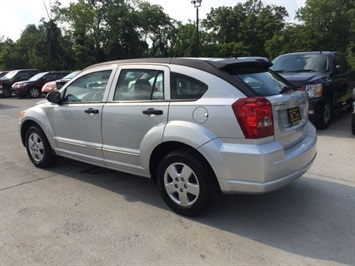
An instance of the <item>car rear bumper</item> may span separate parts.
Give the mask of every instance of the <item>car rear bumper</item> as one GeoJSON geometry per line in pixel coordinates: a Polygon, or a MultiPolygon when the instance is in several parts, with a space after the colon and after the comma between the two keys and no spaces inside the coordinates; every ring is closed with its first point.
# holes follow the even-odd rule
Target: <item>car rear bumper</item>
{"type": "Polygon", "coordinates": [[[254,144],[223,144],[220,151],[223,157],[221,161],[217,161],[218,165],[210,163],[215,172],[222,192],[226,194],[244,193],[249,194],[260,194],[269,192],[280,188],[294,181],[306,173],[316,158],[316,144],[317,140],[316,131],[312,123],[306,125],[305,135],[301,142],[285,150],[279,143],[275,142],[260,145],[254,144]]]}

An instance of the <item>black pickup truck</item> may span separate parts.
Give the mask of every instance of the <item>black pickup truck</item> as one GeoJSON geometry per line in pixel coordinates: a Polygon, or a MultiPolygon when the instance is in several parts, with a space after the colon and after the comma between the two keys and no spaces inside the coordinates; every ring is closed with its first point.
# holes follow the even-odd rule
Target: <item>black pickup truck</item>
{"type": "Polygon", "coordinates": [[[277,57],[272,61],[273,65],[271,69],[279,74],[286,79],[297,89],[307,91],[309,95],[309,119],[320,129],[324,129],[328,128],[333,113],[343,110],[351,108],[352,96],[352,91],[355,85],[355,74],[349,67],[343,55],[339,52],[323,51],[317,52],[304,52],[284,54],[277,57]]]}

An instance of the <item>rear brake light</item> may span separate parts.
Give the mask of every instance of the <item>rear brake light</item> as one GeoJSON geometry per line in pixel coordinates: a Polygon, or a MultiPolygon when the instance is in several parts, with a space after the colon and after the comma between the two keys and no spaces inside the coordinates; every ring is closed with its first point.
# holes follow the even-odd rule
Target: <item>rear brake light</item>
{"type": "Polygon", "coordinates": [[[253,98],[242,98],[238,100],[232,104],[232,108],[242,130],[246,138],[252,139],[256,139],[271,136],[274,134],[273,120],[271,103],[265,98],[259,97],[253,98]]]}

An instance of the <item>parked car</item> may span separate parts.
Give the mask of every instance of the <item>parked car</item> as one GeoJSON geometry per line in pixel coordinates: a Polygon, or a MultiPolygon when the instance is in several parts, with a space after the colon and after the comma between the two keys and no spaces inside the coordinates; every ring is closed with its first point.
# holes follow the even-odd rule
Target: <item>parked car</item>
{"type": "Polygon", "coordinates": [[[0,79],[0,91],[1,97],[6,98],[11,96],[12,94],[12,85],[16,82],[30,79],[33,76],[40,72],[36,69],[19,69],[17,70],[13,70],[9,72],[4,76],[0,79]]]}
{"type": "Polygon", "coordinates": [[[303,52],[286,54],[278,56],[272,61],[273,65],[271,69],[278,73],[293,84],[297,88],[308,92],[310,98],[309,119],[320,129],[324,129],[328,128],[331,120],[332,114],[350,108],[353,85],[355,81],[352,77],[354,76],[346,61],[344,56],[340,52],[321,51],[319,52],[303,52]]]}
{"type": "Polygon", "coordinates": [[[50,92],[60,89],[64,84],[77,75],[80,71],[74,71],[65,76],[61,79],[56,80],[48,82],[45,84],[43,86],[41,90],[41,91],[44,96],[46,95],[50,92]]]}
{"type": "Polygon", "coordinates": [[[85,69],[60,89],[47,95],[47,100],[22,112],[20,118],[19,129],[22,141],[33,164],[40,168],[49,167],[56,163],[58,157],[65,157],[95,165],[150,178],[157,182],[159,190],[166,204],[177,213],[188,216],[198,215],[207,208],[216,190],[227,194],[238,193],[260,194],[278,189],[298,179],[310,168],[316,156],[317,137],[315,127],[308,121],[308,96],[306,92],[289,90],[289,83],[270,70],[271,62],[249,59],[220,59],[154,58],[113,61],[94,65],[85,69]]]}
{"type": "Polygon", "coordinates": [[[355,136],[355,88],[354,86],[353,93],[352,101],[351,116],[351,126],[352,132],[355,136]]]}
{"type": "Polygon", "coordinates": [[[1,78],[6,75],[9,71],[0,71],[0,78],[1,78]]]}
{"type": "Polygon", "coordinates": [[[28,80],[14,83],[12,86],[12,89],[15,94],[20,97],[24,97],[37,98],[40,96],[43,85],[47,82],[55,80],[62,78],[70,72],[67,71],[51,71],[47,72],[43,72],[39,73],[28,80]]]}

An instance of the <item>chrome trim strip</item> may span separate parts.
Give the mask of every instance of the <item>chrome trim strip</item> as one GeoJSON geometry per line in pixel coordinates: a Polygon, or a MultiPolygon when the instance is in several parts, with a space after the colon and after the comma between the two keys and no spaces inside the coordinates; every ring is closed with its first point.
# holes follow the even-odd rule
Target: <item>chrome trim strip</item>
{"type": "Polygon", "coordinates": [[[79,142],[70,141],[56,138],[54,139],[59,143],[61,143],[75,146],[87,148],[92,149],[98,150],[102,150],[101,146],[95,145],[97,146],[88,144],[86,146],[82,141],[81,143],[79,142]]]}
{"type": "Polygon", "coordinates": [[[55,138],[55,140],[59,143],[61,143],[75,146],[87,148],[91,149],[102,150],[102,151],[114,153],[127,155],[132,156],[139,157],[140,155],[141,154],[137,153],[126,151],[114,149],[106,148],[104,148],[100,146],[88,145],[84,145],[86,144],[82,143],[66,140],[55,138]]]}
{"type": "Polygon", "coordinates": [[[56,140],[57,142],[71,145],[77,146],[91,148],[83,144],[75,142],[68,141],[57,139],[56,140]]]}
{"type": "Polygon", "coordinates": [[[116,150],[105,148],[104,148],[101,150],[108,152],[117,153],[127,155],[138,157],[140,156],[138,155],[140,154],[131,152],[123,151],[116,150]]]}

